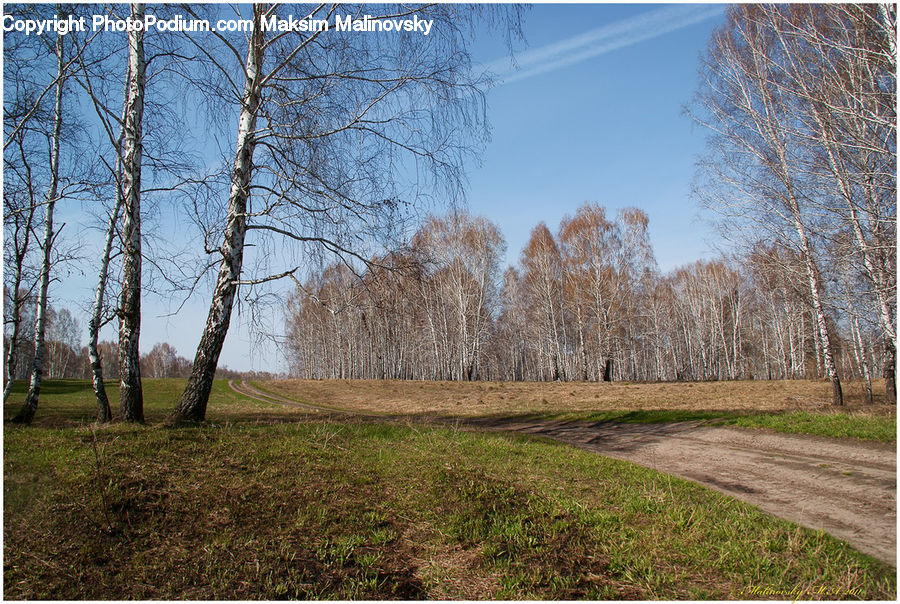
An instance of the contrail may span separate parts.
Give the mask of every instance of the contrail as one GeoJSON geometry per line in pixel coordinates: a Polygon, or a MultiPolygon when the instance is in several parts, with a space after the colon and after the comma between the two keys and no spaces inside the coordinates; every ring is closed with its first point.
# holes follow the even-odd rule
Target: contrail
{"type": "Polygon", "coordinates": [[[562,41],[527,51],[515,57],[515,66],[511,64],[510,58],[506,57],[492,61],[484,66],[486,72],[492,73],[498,85],[527,78],[570,65],[618,49],[632,45],[721,15],[724,10],[722,6],[698,5],[679,5],[660,9],[625,19],[584,33],[562,41]]]}

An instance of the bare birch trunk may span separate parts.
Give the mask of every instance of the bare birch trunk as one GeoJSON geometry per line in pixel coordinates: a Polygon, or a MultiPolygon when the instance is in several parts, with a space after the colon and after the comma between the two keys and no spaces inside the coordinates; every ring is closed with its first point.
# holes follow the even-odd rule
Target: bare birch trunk
{"type": "MultiPolygon", "coordinates": [[[[129,52],[129,89],[124,122],[122,192],[124,212],[123,233],[124,242],[123,281],[119,337],[120,387],[120,410],[125,421],[144,422],[140,362],[139,342],[141,315],[141,249],[140,204],[142,150],[142,126],[145,80],[145,66],[142,30],[128,32],[129,52]]],[[[131,8],[132,19],[143,22],[144,4],[133,4],[131,8]]]]}
{"type": "Polygon", "coordinates": [[[98,346],[99,331],[103,323],[102,317],[103,301],[108,278],[109,264],[111,259],[112,247],[119,213],[123,204],[122,175],[122,146],[125,135],[124,127],[127,116],[131,74],[130,61],[126,73],[126,81],[123,97],[122,123],[117,140],[116,157],[114,164],[114,177],[116,181],[115,206],[108,222],[104,251],[101,257],[101,262],[89,326],[89,334],[88,353],[92,376],[92,384],[97,402],[97,422],[111,422],[112,415],[103,377],[102,364],[98,346]]]}
{"type": "Polygon", "coordinates": [[[580,303],[576,307],[577,327],[582,368],[581,377],[582,375],[582,381],[588,381],[588,361],[584,337],[584,329],[580,303]]]}
{"type": "Polygon", "coordinates": [[[99,332],[102,321],[103,298],[107,281],[113,238],[122,200],[117,187],[117,200],[108,224],[104,252],[102,256],[99,276],[91,318],[89,322],[89,336],[88,351],[92,376],[92,384],[97,402],[97,422],[111,422],[112,416],[109,400],[106,393],[102,369],[102,362],[98,347],[99,332]]]}
{"type": "Polygon", "coordinates": [[[815,321],[820,340],[822,357],[825,373],[832,383],[832,403],[836,406],[843,406],[842,390],[833,355],[831,341],[822,301],[822,289],[819,278],[811,253],[810,245],[804,228],[797,218],[795,225],[801,240],[801,244],[808,277],[815,321]]]}
{"type": "MultiPolygon", "coordinates": [[[[842,390],[832,351],[831,339],[822,302],[823,293],[817,268],[812,254],[813,252],[806,228],[802,220],[798,202],[788,182],[788,192],[786,198],[801,245],[801,250],[807,274],[817,333],[820,340],[822,360],[826,375],[832,383],[832,403],[836,406],[843,406],[842,390]]],[[[787,165],[782,154],[782,165],[787,165]]]]}
{"type": "MultiPolygon", "coordinates": [[[[20,243],[17,236],[19,231],[18,223],[16,227],[16,232],[13,236],[15,248],[15,265],[12,292],[12,331],[10,335],[9,349],[6,360],[6,382],[3,393],[3,399],[5,403],[11,391],[18,362],[18,349],[21,325],[21,310],[26,301],[20,293],[23,266],[26,253],[29,247],[35,207],[33,203],[29,202],[28,210],[21,232],[25,240],[20,243]]],[[[26,164],[26,170],[30,182],[30,169],[26,164]]]]}
{"type": "Polygon", "coordinates": [[[867,360],[865,346],[862,340],[858,317],[854,314],[851,325],[851,331],[854,338],[854,348],[858,351],[857,355],[857,362],[863,374],[865,382],[866,398],[866,403],[871,405],[874,401],[871,377],[867,360]]]}
{"type": "Polygon", "coordinates": [[[47,309],[47,299],[50,276],[51,252],[54,237],[53,224],[53,214],[58,192],[60,143],[62,120],[62,101],[64,84],[63,37],[58,35],[55,47],[57,62],[57,79],[53,123],[53,132],[51,142],[50,177],[45,214],[43,241],[43,257],[40,278],[40,284],[36,315],[34,340],[35,344],[34,357],[27,396],[22,408],[12,421],[18,423],[30,424],[35,414],[38,404],[42,378],[45,349],[45,332],[47,309]]]}
{"type": "Polygon", "coordinates": [[[885,357],[886,357],[884,369],[885,387],[885,403],[890,404],[896,404],[896,373],[895,369],[896,361],[896,349],[892,340],[885,338],[885,357]]]}
{"type": "Polygon", "coordinates": [[[21,302],[19,296],[18,289],[21,279],[21,268],[17,267],[16,275],[14,279],[15,289],[13,290],[12,329],[5,367],[5,374],[6,382],[4,386],[3,397],[4,404],[5,403],[12,389],[18,359],[17,352],[21,319],[21,314],[20,310],[21,302]]]}
{"type": "Polygon", "coordinates": [[[262,19],[267,7],[257,3],[253,8],[255,26],[250,38],[246,68],[246,76],[240,115],[236,150],[228,208],[228,215],[224,241],[221,251],[223,256],[206,325],[197,350],[188,383],[173,413],[173,421],[203,421],[219,357],[228,330],[239,278],[241,273],[246,224],[246,212],[250,189],[253,153],[256,145],[256,123],[261,91],[261,73],[264,38],[262,19]]]}

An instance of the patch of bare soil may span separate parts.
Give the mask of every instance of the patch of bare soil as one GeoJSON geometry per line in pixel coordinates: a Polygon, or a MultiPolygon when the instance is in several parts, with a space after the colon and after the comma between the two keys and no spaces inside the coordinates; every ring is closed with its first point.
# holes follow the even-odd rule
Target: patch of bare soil
{"type": "Polygon", "coordinates": [[[816,530],[821,529],[847,542],[857,549],[896,566],[896,448],[894,444],[794,435],[700,425],[696,421],[659,424],[632,424],[608,422],[562,422],[487,418],[467,421],[472,426],[545,436],[613,457],[629,461],[699,483],[755,505],[767,512],[816,530]]]}
{"type": "Polygon", "coordinates": [[[490,599],[501,590],[500,578],[481,565],[478,548],[464,548],[458,544],[445,544],[429,540],[427,534],[417,534],[417,530],[413,529],[405,532],[401,540],[401,546],[412,552],[408,558],[410,566],[415,568],[415,576],[427,589],[427,593],[422,595],[430,600],[467,600],[490,599]]]}

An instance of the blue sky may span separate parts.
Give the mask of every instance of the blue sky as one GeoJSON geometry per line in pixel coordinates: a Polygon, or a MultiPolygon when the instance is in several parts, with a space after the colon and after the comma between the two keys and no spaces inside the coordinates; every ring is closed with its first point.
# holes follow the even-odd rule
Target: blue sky
{"type": "MultiPolygon", "coordinates": [[[[606,205],[611,215],[620,207],[635,206],[649,213],[651,237],[659,267],[663,272],[711,255],[712,230],[697,219],[699,210],[689,195],[695,161],[703,146],[704,132],[681,113],[697,85],[698,56],[705,47],[713,28],[723,20],[723,5],[540,4],[524,12],[524,28],[527,44],[516,53],[519,70],[510,66],[507,49],[498,35],[479,37],[472,50],[475,61],[500,76],[500,83],[488,93],[488,113],[493,135],[478,165],[469,166],[468,209],[485,216],[497,224],[507,240],[507,262],[515,265],[532,229],[542,220],[555,232],[561,218],[588,200],[606,205]]],[[[163,300],[149,293],[143,299],[141,348],[144,353],[160,342],[170,342],[183,357],[192,358],[205,323],[212,284],[208,279],[174,317],[181,300],[163,300]]],[[[248,309],[237,307],[219,363],[238,370],[286,371],[286,365],[273,342],[255,343],[250,334],[248,309]]],[[[89,265],[81,275],[76,269],[51,288],[51,304],[80,313],[82,328],[87,324],[86,314],[97,279],[89,265]]],[[[267,331],[280,334],[284,324],[279,312],[267,316],[267,331]]],[[[100,338],[116,339],[115,326],[107,326],[100,338]]],[[[146,225],[159,227],[168,221],[156,215],[146,225]]]]}
{"type": "Polygon", "coordinates": [[[508,242],[507,260],[515,264],[532,228],[543,220],[554,231],[562,217],[587,201],[602,203],[612,212],[617,208],[634,205],[649,213],[651,237],[659,266],[665,271],[709,255],[714,232],[698,219],[698,207],[689,195],[696,157],[702,150],[704,133],[680,112],[696,89],[698,60],[714,27],[723,21],[723,5],[543,5],[535,5],[526,13],[525,30],[528,46],[520,55],[519,71],[502,71],[508,64],[501,44],[485,44],[476,48],[476,58],[509,76],[488,95],[492,140],[482,158],[482,167],[470,171],[469,208],[499,224],[508,242]]]}

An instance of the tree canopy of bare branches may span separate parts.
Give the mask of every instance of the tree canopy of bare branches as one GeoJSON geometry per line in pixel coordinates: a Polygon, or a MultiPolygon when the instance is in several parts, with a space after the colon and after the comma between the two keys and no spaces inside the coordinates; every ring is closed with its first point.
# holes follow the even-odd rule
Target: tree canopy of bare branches
{"type": "Polygon", "coordinates": [[[745,242],[774,241],[791,248],[803,263],[825,369],[834,386],[834,404],[841,404],[840,380],[834,358],[834,331],[828,320],[828,305],[836,299],[834,267],[859,271],[867,303],[878,315],[883,338],[888,397],[893,400],[896,339],[896,22],[895,7],[875,5],[742,5],[729,8],[727,22],[714,34],[702,67],[702,83],[692,115],[711,130],[709,155],[701,165],[699,195],[745,242]],[[854,245],[841,245],[845,233],[853,237],[854,245]],[[850,263],[840,261],[840,256],[850,254],[850,263]]]}

